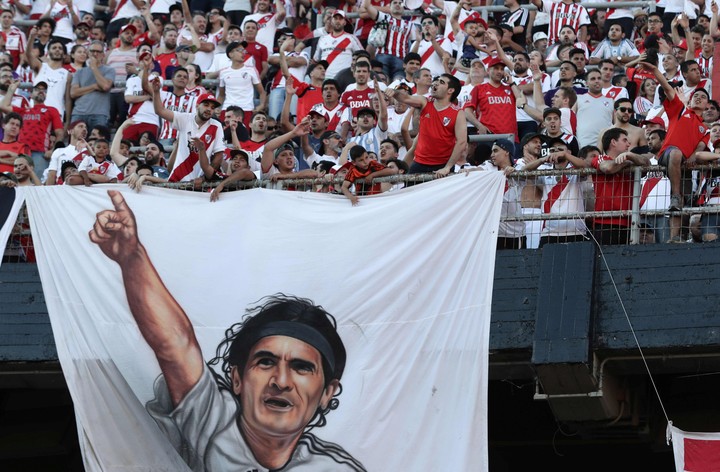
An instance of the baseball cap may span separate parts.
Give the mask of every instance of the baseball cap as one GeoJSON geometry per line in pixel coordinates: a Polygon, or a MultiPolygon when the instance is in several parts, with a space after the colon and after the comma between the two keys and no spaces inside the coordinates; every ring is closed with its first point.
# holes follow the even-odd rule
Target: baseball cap
{"type": "Polygon", "coordinates": [[[75,29],[79,28],[84,26],[85,27],[89,29],[93,28],[92,27],[92,25],[87,22],[79,22],[79,23],[75,25],[75,29]]]}
{"type": "Polygon", "coordinates": [[[532,38],[533,44],[536,42],[544,39],[547,40],[548,38],[547,34],[543,32],[538,32],[534,34],[532,38]]]}
{"type": "Polygon", "coordinates": [[[139,59],[141,61],[145,59],[145,58],[149,56],[152,57],[152,53],[149,51],[144,51],[140,54],[139,59]]]}
{"type": "Polygon", "coordinates": [[[292,145],[289,143],[285,143],[282,145],[274,151],[274,158],[277,158],[281,152],[282,153],[284,151],[289,150],[293,152],[294,154],[294,149],[292,145]]]}
{"type": "Polygon", "coordinates": [[[496,56],[496,57],[491,58],[487,65],[487,69],[489,69],[497,65],[501,65],[505,66],[505,64],[501,58],[496,56]]]}
{"type": "Polygon", "coordinates": [[[192,51],[192,49],[190,45],[178,45],[176,48],[176,53],[179,52],[186,50],[191,51],[192,51]]]}
{"type": "Polygon", "coordinates": [[[312,73],[317,66],[322,66],[326,71],[329,66],[329,64],[326,60],[322,60],[312,64],[308,67],[307,73],[308,75],[312,73]]]}
{"type": "Polygon", "coordinates": [[[45,81],[39,81],[33,85],[33,89],[39,87],[43,86],[47,91],[48,85],[45,81]]]}
{"type": "Polygon", "coordinates": [[[324,113],[322,113],[315,109],[311,109],[308,113],[308,115],[316,115],[325,118],[327,121],[327,115],[324,113]]]}
{"type": "Polygon", "coordinates": [[[239,155],[243,155],[249,162],[249,155],[245,150],[241,149],[234,149],[230,151],[231,160],[232,159],[239,155]]]}
{"type": "Polygon", "coordinates": [[[221,104],[212,93],[204,93],[199,96],[197,100],[197,104],[201,104],[208,101],[214,102],[217,106],[221,106],[221,104]]]}
{"type": "Polygon", "coordinates": [[[338,138],[340,138],[340,134],[336,131],[332,130],[327,130],[329,131],[325,131],[321,136],[321,140],[329,139],[334,136],[338,136],[338,138]]]}
{"type": "Polygon", "coordinates": [[[492,144],[496,146],[497,146],[506,151],[510,154],[511,158],[513,157],[515,152],[515,148],[514,143],[506,139],[498,139],[492,144]]]}
{"type": "Polygon", "coordinates": [[[371,108],[365,107],[359,109],[356,116],[359,118],[361,116],[366,114],[370,114],[374,117],[373,118],[377,119],[377,115],[375,111],[371,108]]]}
{"type": "Polygon", "coordinates": [[[0,172],[0,180],[6,179],[11,180],[16,183],[18,183],[17,177],[12,173],[10,172],[0,172]]]}
{"type": "Polygon", "coordinates": [[[230,43],[226,48],[226,54],[229,58],[230,53],[235,49],[236,49],[241,46],[244,48],[247,48],[248,44],[246,41],[237,41],[230,43]]]}
{"type": "Polygon", "coordinates": [[[684,38],[675,46],[679,49],[681,49],[687,51],[688,49],[687,42],[685,38],[684,38]]]}
{"type": "Polygon", "coordinates": [[[542,137],[543,135],[539,133],[530,133],[523,136],[523,137],[520,144],[521,149],[522,149],[531,141],[536,138],[539,138],[542,142],[542,137]]]}
{"type": "Polygon", "coordinates": [[[659,116],[658,116],[645,120],[641,120],[640,122],[640,126],[644,126],[648,124],[654,124],[661,125],[664,130],[666,126],[664,120],[659,116]]]}
{"type": "Polygon", "coordinates": [[[133,24],[129,23],[120,28],[120,33],[123,33],[128,30],[132,30],[133,34],[137,33],[137,29],[133,24]]]}
{"type": "Polygon", "coordinates": [[[483,19],[479,12],[474,11],[463,20],[459,25],[462,30],[468,22],[473,22],[482,25],[486,30],[488,27],[487,22],[483,19]]]}
{"type": "Polygon", "coordinates": [[[336,16],[342,16],[340,17],[346,18],[346,13],[344,10],[338,9],[333,13],[333,17],[336,16]]]}
{"type": "Polygon", "coordinates": [[[562,113],[560,109],[555,107],[549,107],[543,110],[543,119],[547,117],[547,116],[551,114],[555,114],[560,117],[562,117],[562,113]]]}
{"type": "Polygon", "coordinates": [[[352,166],[352,162],[348,162],[343,165],[335,165],[331,168],[330,173],[334,175],[343,170],[349,170],[352,166]]]}

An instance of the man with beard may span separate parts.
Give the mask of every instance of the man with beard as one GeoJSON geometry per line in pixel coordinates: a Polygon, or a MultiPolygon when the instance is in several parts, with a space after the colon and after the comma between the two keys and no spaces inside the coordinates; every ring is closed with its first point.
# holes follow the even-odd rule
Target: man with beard
{"type": "MultiPolygon", "coordinates": [[[[8,64],[6,68],[0,68],[0,97],[3,97],[8,94],[9,88],[13,81],[13,73],[8,64]]],[[[17,94],[10,94],[12,102],[12,106],[25,107],[29,107],[30,103],[28,99],[21,95],[17,94]]]]}
{"type": "Polygon", "coordinates": [[[18,186],[33,186],[42,185],[34,170],[32,158],[25,155],[21,155],[15,159],[14,166],[14,173],[18,180],[18,186]]]}
{"type": "Polygon", "coordinates": [[[600,129],[605,129],[611,126],[613,122],[613,100],[607,97],[602,94],[602,87],[601,72],[596,69],[588,72],[587,76],[588,94],[579,95],[575,106],[577,118],[577,137],[580,147],[593,144],[600,139],[602,135],[598,133],[600,129]]]}
{"type": "MultiPolygon", "coordinates": [[[[115,80],[124,81],[128,79],[127,64],[131,64],[136,67],[138,64],[137,51],[133,45],[134,37],[138,30],[131,22],[121,28],[119,38],[120,42],[119,46],[113,49],[107,54],[106,65],[115,69],[115,80]]],[[[127,115],[128,109],[128,104],[124,101],[124,89],[112,87],[110,94],[111,99],[110,120],[111,123],[117,122],[120,123],[124,121],[127,115]]]]}
{"type": "MultiPolygon", "coordinates": [[[[196,98],[190,94],[186,93],[186,88],[189,78],[188,70],[183,67],[178,67],[174,69],[172,79],[173,86],[172,91],[160,90],[160,97],[163,107],[172,112],[189,113],[194,113],[196,106],[196,98]]],[[[161,119],[160,126],[160,132],[157,138],[162,144],[172,145],[178,136],[178,131],[171,126],[171,122],[161,119]]],[[[150,92],[152,91],[147,75],[143,74],[143,90],[150,92]]]]}
{"type": "Polygon", "coordinates": [[[166,25],[163,33],[161,46],[155,50],[155,60],[160,66],[161,74],[166,81],[171,77],[169,69],[178,66],[178,57],[176,51],[178,34],[176,29],[173,27],[169,27],[166,25]]]}
{"type": "MultiPolygon", "coordinates": [[[[540,161],[543,142],[543,135],[536,133],[531,133],[523,137],[521,143],[521,156],[514,164],[515,169],[519,171],[526,170],[534,170],[543,163],[540,161]]],[[[523,215],[542,214],[541,205],[543,193],[542,189],[538,186],[535,178],[531,177],[526,179],[522,186],[520,201],[523,215]]],[[[525,224],[528,248],[536,249],[539,244],[539,240],[543,225],[541,220],[526,220],[525,224]]]]}
{"type": "Polygon", "coordinates": [[[315,54],[314,59],[318,61],[322,60],[326,61],[329,65],[326,71],[326,78],[333,79],[338,72],[350,66],[352,59],[353,52],[364,49],[357,38],[357,37],[344,31],[346,23],[346,13],[342,10],[336,10],[333,15],[331,24],[333,29],[332,33],[321,37],[318,41],[318,45],[315,54]]]}
{"type": "MultiPolygon", "coordinates": [[[[321,149],[325,149],[325,154],[329,154],[327,146],[325,142],[325,137],[328,132],[327,127],[327,117],[316,110],[311,110],[309,114],[310,132],[307,136],[308,138],[308,144],[314,153],[322,154],[321,149]]],[[[290,122],[289,119],[283,121],[283,129],[290,129],[290,122]]],[[[304,154],[307,160],[308,154],[303,145],[304,154]]],[[[331,133],[338,134],[334,131],[329,132],[331,133]]],[[[335,154],[339,155],[340,150],[335,154]]]]}
{"type": "Polygon", "coordinates": [[[37,172],[42,173],[48,166],[48,161],[45,157],[45,152],[48,147],[49,138],[48,134],[51,129],[55,135],[57,141],[64,139],[63,123],[57,110],[44,104],[47,91],[47,82],[38,82],[34,85],[31,97],[35,105],[31,107],[15,107],[11,105],[11,98],[21,83],[17,81],[11,84],[6,95],[0,103],[0,110],[4,113],[16,112],[23,117],[23,126],[18,139],[29,146],[34,166],[37,172]]]}
{"type": "MultiPolygon", "coordinates": [[[[628,140],[630,144],[630,150],[647,146],[647,141],[645,133],[642,128],[632,125],[629,121],[633,114],[632,102],[626,98],[622,98],[614,101],[614,114],[612,127],[618,128],[624,130],[627,134],[628,140]]],[[[602,143],[602,137],[604,133],[608,128],[606,128],[599,133],[597,142],[599,147],[602,143]]],[[[643,148],[640,152],[646,152],[643,148]]],[[[605,152],[607,151],[601,148],[605,152]]]]}
{"type": "Polygon", "coordinates": [[[577,41],[577,36],[575,30],[570,26],[566,25],[561,28],[559,34],[559,42],[555,43],[555,45],[547,51],[546,58],[546,65],[549,67],[555,67],[559,65],[562,60],[558,56],[558,50],[561,45],[567,45],[584,50],[586,57],[589,56],[587,44],[577,41]]]}
{"type": "MultiPolygon", "coordinates": [[[[531,117],[525,110],[525,107],[536,107],[533,97],[534,84],[532,74],[528,72],[530,61],[528,54],[524,52],[518,52],[513,58],[513,80],[525,97],[526,102],[526,106],[522,106],[516,110],[518,133],[519,139],[527,134],[534,133],[538,131],[538,122],[531,117]]],[[[549,77],[541,81],[541,89],[543,93],[547,92],[550,87],[549,77]]]]}
{"type": "Polygon", "coordinates": [[[220,107],[220,103],[213,95],[208,93],[200,95],[197,100],[197,113],[182,113],[169,110],[163,106],[160,94],[160,81],[156,80],[152,82],[153,96],[153,103],[156,114],[167,121],[172,123],[172,127],[178,130],[177,154],[167,166],[171,169],[170,182],[191,181],[202,177],[209,178],[213,177],[201,169],[199,152],[207,152],[212,168],[219,169],[225,149],[223,141],[223,131],[221,123],[212,118],[215,109],[220,107]],[[201,140],[206,151],[197,148],[192,142],[196,137],[201,140]]]}
{"type": "Polygon", "coordinates": [[[437,18],[433,16],[427,15],[421,19],[421,39],[416,40],[412,45],[411,51],[420,55],[421,59],[420,67],[429,69],[432,77],[444,73],[443,58],[452,54],[452,43],[439,32],[439,22],[437,18]]]}
{"type": "Polygon", "coordinates": [[[720,105],[717,101],[713,100],[709,100],[707,107],[703,113],[702,116],[703,121],[708,129],[714,123],[720,119],[720,105]]]}
{"type": "Polygon", "coordinates": [[[88,146],[85,140],[87,136],[87,124],[83,121],[78,121],[70,124],[68,131],[70,138],[70,144],[64,147],[56,149],[52,154],[45,179],[45,185],[56,185],[58,179],[58,175],[61,175],[61,169],[64,163],[69,162],[74,162],[76,166],[80,164],[88,152],[88,146]]]}
{"type": "MultiPolygon", "coordinates": [[[[56,109],[62,118],[67,122],[72,108],[71,95],[71,81],[70,72],[64,68],[64,58],[66,50],[63,42],[56,39],[51,39],[48,45],[48,53],[46,59],[42,62],[37,55],[36,50],[30,49],[27,50],[25,56],[34,75],[34,83],[43,82],[47,83],[47,93],[45,104],[56,109]]],[[[30,29],[30,40],[33,41],[38,31],[36,27],[30,29]]]]}
{"type": "Polygon", "coordinates": [[[89,58],[87,62],[87,67],[81,69],[73,75],[70,93],[71,98],[75,99],[71,121],[82,119],[91,127],[97,125],[108,126],[110,114],[110,94],[115,78],[115,70],[103,63],[105,52],[105,43],[98,41],[93,41],[89,49],[89,58]]]}
{"type": "Polygon", "coordinates": [[[255,171],[260,170],[260,162],[265,144],[266,144],[268,134],[267,129],[267,124],[268,118],[266,112],[257,112],[252,115],[250,122],[250,127],[251,135],[249,140],[241,142],[241,148],[248,153],[250,170],[255,171]]]}
{"type": "Polygon", "coordinates": [[[449,74],[443,74],[433,82],[430,99],[416,95],[411,96],[405,92],[398,90],[390,89],[386,91],[387,96],[420,110],[420,121],[418,138],[414,147],[408,154],[413,160],[409,173],[420,173],[433,172],[439,177],[443,177],[449,174],[455,164],[467,151],[467,135],[465,114],[457,107],[453,105],[461,89],[460,80],[449,74]]]}
{"type": "Polygon", "coordinates": [[[75,45],[83,46],[87,48],[90,46],[91,40],[89,37],[91,26],[89,23],[81,22],[76,25],[74,30],[75,32],[76,40],[71,42],[67,45],[66,49],[69,54],[72,49],[75,45]]]}

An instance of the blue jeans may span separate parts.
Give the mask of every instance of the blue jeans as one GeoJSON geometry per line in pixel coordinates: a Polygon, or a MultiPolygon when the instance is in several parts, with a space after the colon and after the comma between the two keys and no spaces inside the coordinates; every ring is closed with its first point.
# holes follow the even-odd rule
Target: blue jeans
{"type": "Polygon", "coordinates": [[[376,60],[383,64],[383,69],[387,76],[389,80],[393,80],[405,77],[405,73],[403,67],[403,60],[398,57],[386,54],[379,54],[376,56],[376,60]]]}
{"type": "Polygon", "coordinates": [[[268,104],[268,112],[270,117],[278,120],[282,110],[285,98],[285,87],[278,87],[271,90],[269,95],[268,104]]]}
{"type": "Polygon", "coordinates": [[[71,118],[71,122],[81,120],[85,122],[87,126],[89,135],[92,128],[97,125],[108,126],[109,118],[107,115],[93,114],[88,114],[82,115],[72,114],[71,118]]]}
{"type": "Polygon", "coordinates": [[[45,160],[44,152],[40,151],[32,151],[31,156],[33,161],[35,174],[41,179],[42,179],[44,171],[46,170],[49,164],[49,160],[45,160]]]}

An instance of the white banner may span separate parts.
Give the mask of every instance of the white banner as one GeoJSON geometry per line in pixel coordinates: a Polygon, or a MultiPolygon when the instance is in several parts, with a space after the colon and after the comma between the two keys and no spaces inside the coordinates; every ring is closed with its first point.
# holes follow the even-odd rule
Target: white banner
{"type": "MultiPolygon", "coordinates": [[[[9,237],[15,227],[19,213],[25,201],[25,191],[26,187],[16,187],[12,188],[0,186],[0,244],[5,254],[8,243],[9,237]]],[[[7,256],[22,258],[22,254],[14,254],[22,251],[21,241],[13,241],[10,250],[14,253],[7,256]]],[[[2,258],[0,258],[0,264],[2,264],[2,258]]]]}
{"type": "Polygon", "coordinates": [[[362,198],[355,208],[343,196],[258,189],[223,194],[219,202],[210,204],[208,194],[148,188],[138,195],[119,186],[29,188],[28,201],[39,269],[62,368],[75,404],[87,471],[189,470],[182,457],[196,470],[265,470],[283,465],[287,471],[363,470],[378,471],[487,471],[487,385],[488,343],[496,241],[504,179],[500,172],[480,172],[446,178],[388,194],[362,198]],[[333,315],[347,354],[338,409],[327,414],[327,424],[303,435],[304,418],[298,434],[288,434],[288,419],[326,405],[332,390],[307,379],[327,378],[309,358],[326,361],[337,353],[335,347],[326,357],[323,340],[310,335],[265,334],[252,342],[247,364],[238,364],[238,381],[221,394],[203,362],[213,358],[229,327],[243,319],[245,308],[278,291],[310,299],[333,315]],[[276,339],[310,348],[305,354],[258,347],[276,339]],[[255,358],[260,368],[273,370],[270,382],[257,381],[255,358]]]}

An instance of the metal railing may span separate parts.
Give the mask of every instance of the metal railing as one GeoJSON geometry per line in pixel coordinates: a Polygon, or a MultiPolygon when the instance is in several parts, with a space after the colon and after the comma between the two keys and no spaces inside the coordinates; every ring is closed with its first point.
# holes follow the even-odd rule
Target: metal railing
{"type": "MultiPolygon", "coordinates": [[[[661,167],[635,167],[632,172],[633,186],[632,196],[621,197],[633,199],[628,209],[609,211],[593,211],[580,206],[584,211],[560,213],[547,213],[542,211],[539,200],[536,207],[531,207],[529,212],[504,214],[500,221],[505,223],[524,222],[527,229],[522,233],[530,240],[539,238],[543,233],[533,234],[531,227],[540,228],[549,222],[574,220],[580,226],[597,218],[621,218],[626,221],[630,235],[629,244],[648,244],[648,233],[658,229],[652,226],[653,221],[669,222],[673,216],[684,223],[680,230],[683,235],[678,242],[691,240],[702,241],[707,228],[704,222],[706,216],[720,217],[720,205],[701,206],[692,205],[675,212],[668,212],[667,207],[655,209],[642,209],[640,205],[644,173],[651,172],[656,176],[665,169],[661,167]]],[[[325,177],[313,179],[292,179],[275,181],[268,179],[232,183],[225,186],[224,192],[255,188],[332,193],[338,194],[344,179],[325,177]]],[[[25,210],[23,209],[5,251],[4,260],[14,262],[34,262],[34,250],[31,233],[25,210]]],[[[535,185],[536,181],[547,177],[558,178],[576,175],[585,180],[592,178],[598,173],[593,169],[515,171],[508,179],[526,185],[535,185]]],[[[431,174],[415,174],[390,176],[374,179],[373,184],[383,184],[388,187],[419,184],[436,178],[431,174]]],[[[154,186],[190,191],[209,192],[219,184],[211,182],[181,182],[177,183],[154,184],[154,186]]],[[[698,166],[696,170],[720,172],[720,166],[698,166]]],[[[710,232],[720,236],[720,228],[712,227],[710,232]]],[[[656,243],[665,243],[652,233],[656,243]]]]}

